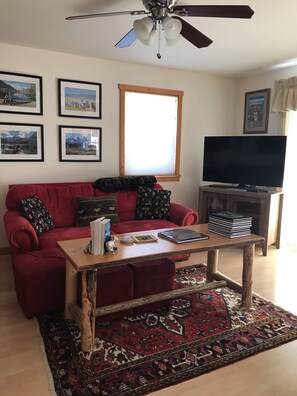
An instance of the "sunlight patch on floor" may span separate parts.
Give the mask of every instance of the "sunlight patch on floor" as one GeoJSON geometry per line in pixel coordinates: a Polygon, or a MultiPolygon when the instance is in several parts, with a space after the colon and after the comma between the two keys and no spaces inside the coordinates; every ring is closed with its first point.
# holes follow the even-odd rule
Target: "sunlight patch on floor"
{"type": "Polygon", "coordinates": [[[284,307],[297,315],[296,303],[293,298],[294,292],[296,288],[297,271],[296,254],[296,248],[293,249],[283,248],[279,250],[279,261],[275,265],[275,303],[280,306],[284,307]]]}

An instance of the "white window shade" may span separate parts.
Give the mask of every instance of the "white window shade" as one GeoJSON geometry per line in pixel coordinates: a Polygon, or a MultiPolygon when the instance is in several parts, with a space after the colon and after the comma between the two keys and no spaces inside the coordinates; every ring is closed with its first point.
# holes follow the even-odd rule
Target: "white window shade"
{"type": "Polygon", "coordinates": [[[178,97],[158,94],[125,91],[125,98],[124,143],[124,153],[125,175],[172,175],[176,173],[176,160],[178,128],[178,97]]]}

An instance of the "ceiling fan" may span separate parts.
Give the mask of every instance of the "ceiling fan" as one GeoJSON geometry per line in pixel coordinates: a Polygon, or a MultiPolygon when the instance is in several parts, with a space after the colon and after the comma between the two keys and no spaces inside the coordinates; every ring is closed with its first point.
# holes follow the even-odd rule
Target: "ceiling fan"
{"type": "Polygon", "coordinates": [[[136,39],[149,46],[153,41],[156,34],[159,33],[159,50],[157,56],[160,60],[160,35],[163,30],[167,46],[175,44],[181,36],[198,48],[208,47],[213,41],[180,17],[208,17],[231,18],[238,18],[249,19],[253,16],[254,12],[249,6],[245,5],[177,5],[178,0],[141,0],[146,10],[123,11],[70,16],[65,19],[70,20],[74,20],[90,18],[127,15],[135,16],[146,15],[146,17],[134,21],[133,27],[115,46],[119,48],[129,47],[136,39]]]}

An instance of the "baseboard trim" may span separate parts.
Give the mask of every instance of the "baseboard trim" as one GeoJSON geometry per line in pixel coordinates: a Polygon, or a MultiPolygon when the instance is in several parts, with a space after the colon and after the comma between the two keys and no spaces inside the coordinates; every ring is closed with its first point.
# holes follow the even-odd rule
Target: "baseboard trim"
{"type": "Polygon", "coordinates": [[[10,254],[10,248],[8,247],[3,247],[5,248],[0,248],[0,256],[2,255],[6,255],[10,254]]]}

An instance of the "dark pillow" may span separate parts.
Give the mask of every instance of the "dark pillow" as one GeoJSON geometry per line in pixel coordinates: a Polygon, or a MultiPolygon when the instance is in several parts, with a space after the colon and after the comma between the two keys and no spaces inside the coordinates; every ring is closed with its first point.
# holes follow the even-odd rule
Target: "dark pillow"
{"type": "Polygon", "coordinates": [[[163,219],[170,220],[170,201],[171,191],[167,190],[163,190],[155,189],[144,187],[138,187],[138,194],[136,214],[136,219],[163,219]]]}
{"type": "Polygon", "coordinates": [[[105,192],[125,191],[132,190],[137,190],[141,186],[149,187],[153,187],[157,181],[156,176],[144,175],[142,176],[125,176],[115,177],[103,178],[97,179],[94,183],[94,187],[100,189],[105,192]]]}
{"type": "Polygon", "coordinates": [[[25,217],[29,220],[35,230],[37,235],[38,235],[55,227],[54,221],[51,216],[43,202],[35,195],[33,195],[28,197],[21,199],[21,205],[23,209],[23,213],[25,217]]]}
{"type": "Polygon", "coordinates": [[[95,220],[100,217],[104,217],[110,219],[113,224],[120,221],[118,216],[117,209],[117,198],[114,194],[110,196],[86,197],[77,197],[77,217],[76,226],[87,226],[91,221],[95,220]]]}

